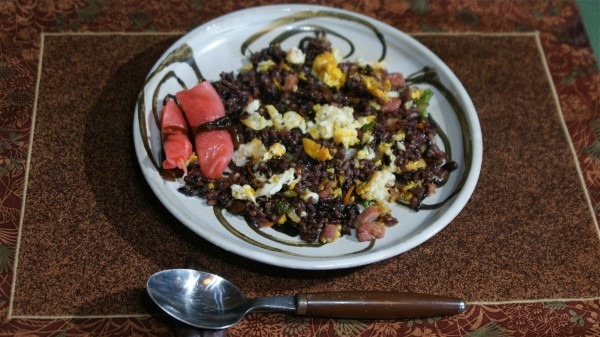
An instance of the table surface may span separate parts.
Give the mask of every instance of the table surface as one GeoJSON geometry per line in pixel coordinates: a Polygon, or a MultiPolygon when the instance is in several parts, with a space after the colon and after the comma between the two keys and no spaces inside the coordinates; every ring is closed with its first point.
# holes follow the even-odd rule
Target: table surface
{"type": "Polygon", "coordinates": [[[586,32],[589,38],[591,46],[595,53],[597,61],[600,60],[600,3],[596,1],[592,0],[577,0],[577,3],[580,9],[581,16],[583,20],[586,32]]]}
{"type": "Polygon", "coordinates": [[[131,2],[2,2],[0,6],[0,191],[3,197],[0,206],[0,335],[74,336],[191,336],[153,306],[144,290],[146,278],[155,271],[192,265],[215,271],[233,281],[249,296],[283,295],[299,291],[348,290],[400,290],[459,296],[467,299],[468,310],[456,316],[392,321],[304,318],[283,314],[253,314],[221,335],[238,336],[591,336],[600,334],[600,232],[597,219],[600,196],[599,70],[575,1],[431,1],[379,2],[309,1],[305,3],[333,6],[365,14],[410,34],[441,58],[455,72],[474,102],[482,128],[484,152],[480,181],[466,207],[441,233],[402,255],[363,267],[332,271],[303,271],[267,266],[225,251],[196,236],[163,208],[142,177],[132,152],[131,131],[135,101],[148,71],[161,54],[188,30],[221,15],[244,8],[275,3],[270,1],[172,2],[131,2]]]}

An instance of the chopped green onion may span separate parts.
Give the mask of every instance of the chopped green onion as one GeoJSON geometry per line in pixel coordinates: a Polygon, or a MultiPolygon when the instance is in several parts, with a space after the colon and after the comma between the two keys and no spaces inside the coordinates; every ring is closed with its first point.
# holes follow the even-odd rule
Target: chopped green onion
{"type": "Polygon", "coordinates": [[[295,191],[291,190],[287,190],[283,192],[283,195],[288,198],[292,198],[298,196],[298,193],[295,191]]]}
{"type": "Polygon", "coordinates": [[[275,210],[278,215],[281,215],[286,214],[289,209],[290,209],[291,205],[290,203],[284,200],[278,200],[276,204],[275,205],[275,210]]]}
{"type": "Polygon", "coordinates": [[[363,125],[362,125],[360,129],[363,131],[370,131],[375,127],[376,123],[374,122],[369,122],[371,123],[367,123],[363,125]]]}
{"type": "Polygon", "coordinates": [[[426,88],[423,93],[415,102],[415,104],[420,114],[423,118],[427,117],[427,108],[431,99],[433,97],[433,93],[432,89],[426,88]]]}

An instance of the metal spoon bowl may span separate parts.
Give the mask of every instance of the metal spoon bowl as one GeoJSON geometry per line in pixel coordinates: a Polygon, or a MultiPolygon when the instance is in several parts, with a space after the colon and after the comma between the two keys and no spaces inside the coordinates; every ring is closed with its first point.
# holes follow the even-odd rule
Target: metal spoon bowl
{"type": "Polygon", "coordinates": [[[154,273],[147,282],[147,291],[152,300],[167,313],[180,321],[195,327],[209,329],[222,329],[236,324],[251,310],[289,311],[297,314],[334,317],[385,319],[448,315],[462,312],[466,306],[465,302],[461,299],[443,296],[410,293],[390,292],[332,292],[248,299],[237,287],[222,277],[207,272],[185,269],[172,269],[154,273]]]}

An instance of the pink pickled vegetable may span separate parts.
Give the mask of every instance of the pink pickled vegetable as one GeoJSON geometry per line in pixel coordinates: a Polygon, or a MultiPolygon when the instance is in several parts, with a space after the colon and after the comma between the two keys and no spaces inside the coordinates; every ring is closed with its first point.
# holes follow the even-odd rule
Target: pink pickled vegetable
{"type": "Polygon", "coordinates": [[[176,103],[173,99],[169,99],[163,107],[161,114],[161,132],[163,135],[170,134],[186,134],[188,131],[188,127],[182,112],[176,103]]]}
{"type": "Polygon", "coordinates": [[[188,121],[191,127],[195,128],[205,123],[210,122],[225,116],[225,110],[222,102],[218,94],[209,81],[205,81],[190,89],[178,92],[176,96],[182,109],[185,113],[188,121]]]}
{"type": "Polygon", "coordinates": [[[165,159],[162,164],[163,169],[171,169],[178,168],[184,171],[184,174],[187,174],[187,168],[185,163],[188,159],[192,151],[192,145],[188,137],[188,126],[181,111],[174,100],[169,99],[163,107],[161,114],[161,132],[163,135],[163,150],[165,155],[165,159]]]}
{"type": "MultiPolygon", "coordinates": [[[[230,161],[234,151],[233,142],[229,133],[223,130],[202,131],[194,135],[194,143],[201,171],[204,176],[211,179],[216,179],[220,178],[227,167],[230,161]]],[[[210,122],[225,116],[225,110],[220,97],[210,82],[205,81],[190,89],[182,91],[176,94],[179,103],[191,127],[195,129],[203,124],[210,122]]]]}
{"type": "Polygon", "coordinates": [[[162,167],[165,169],[171,169],[178,168],[183,170],[185,175],[187,172],[187,168],[185,164],[192,152],[192,145],[187,135],[188,134],[167,134],[163,140],[163,148],[166,158],[163,162],[162,167]]]}
{"type": "Polygon", "coordinates": [[[195,134],[195,142],[196,150],[201,171],[204,176],[211,179],[216,179],[220,178],[230,162],[234,149],[230,134],[226,131],[222,130],[213,130],[195,134]]]}

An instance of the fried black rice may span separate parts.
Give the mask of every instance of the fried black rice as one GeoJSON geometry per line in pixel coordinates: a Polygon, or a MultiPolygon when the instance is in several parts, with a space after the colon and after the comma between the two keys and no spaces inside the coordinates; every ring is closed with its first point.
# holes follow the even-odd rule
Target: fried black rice
{"type": "MultiPolygon", "coordinates": [[[[208,205],[224,208],[231,213],[240,215],[253,227],[273,226],[308,242],[318,242],[324,225],[338,224],[341,235],[349,235],[356,226],[356,220],[363,208],[378,202],[361,197],[357,192],[378,170],[391,165],[398,168],[394,173],[395,181],[390,190],[390,201],[405,204],[417,212],[426,197],[434,193],[440,182],[457,166],[436,143],[436,126],[413,96],[414,89],[403,81],[391,87],[401,102],[390,111],[381,112],[385,102],[370,91],[364,77],[379,78],[381,83],[393,77],[387,70],[348,61],[339,62],[338,67],[345,75],[345,82],[339,87],[328,85],[312,69],[313,62],[320,54],[333,51],[330,43],[323,35],[302,42],[299,48],[306,58],[302,64],[293,64],[286,61],[287,51],[274,44],[249,56],[251,67],[238,73],[225,72],[220,75],[220,79],[212,83],[224,103],[230,132],[236,147],[257,138],[268,148],[277,142],[285,146],[285,154],[256,163],[248,163],[240,168],[231,162],[223,178],[216,180],[203,177],[196,161],[190,164],[180,192],[204,199],[208,205]],[[256,130],[241,123],[249,115],[245,108],[254,100],[260,100],[261,106],[257,113],[269,118],[263,106],[272,105],[280,112],[294,111],[308,120],[315,117],[314,105],[329,105],[353,108],[354,117],[376,116],[374,122],[363,125],[358,131],[358,139],[367,141],[348,148],[335,143],[333,139],[317,139],[297,128],[289,130],[278,130],[268,127],[256,130]],[[256,186],[256,175],[270,177],[291,169],[302,179],[272,195],[257,197],[255,201],[233,198],[232,185],[245,185],[256,186]],[[309,156],[303,145],[303,138],[309,138],[321,146],[331,150],[331,160],[319,160],[309,156]],[[371,159],[357,157],[357,148],[369,147],[379,155],[371,159]],[[306,200],[301,197],[307,191],[315,192],[320,197],[306,200]],[[266,70],[256,71],[265,60],[275,64],[266,70]],[[286,87],[288,78],[296,79],[294,90],[286,87]],[[381,144],[398,144],[390,148],[382,155],[381,144]],[[393,137],[399,133],[404,134],[401,142],[393,137]],[[414,167],[415,162],[426,164],[414,167]]],[[[398,221],[389,211],[377,218],[387,226],[395,225],[398,221]]]]}

